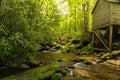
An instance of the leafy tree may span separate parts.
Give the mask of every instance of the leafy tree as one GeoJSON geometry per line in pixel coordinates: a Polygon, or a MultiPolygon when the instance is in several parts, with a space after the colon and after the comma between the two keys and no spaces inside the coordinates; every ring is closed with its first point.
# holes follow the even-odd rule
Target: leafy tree
{"type": "Polygon", "coordinates": [[[40,45],[39,45],[41,42],[48,41],[52,40],[54,38],[52,38],[54,34],[53,33],[55,29],[55,28],[58,24],[59,20],[58,12],[55,4],[54,1],[50,0],[51,1],[37,0],[2,0],[0,8],[0,46],[0,59],[5,62],[6,65],[12,65],[14,62],[17,66],[18,65],[31,59],[32,59],[33,53],[38,50],[40,49],[40,45]],[[54,5],[51,5],[52,4],[54,5]]]}

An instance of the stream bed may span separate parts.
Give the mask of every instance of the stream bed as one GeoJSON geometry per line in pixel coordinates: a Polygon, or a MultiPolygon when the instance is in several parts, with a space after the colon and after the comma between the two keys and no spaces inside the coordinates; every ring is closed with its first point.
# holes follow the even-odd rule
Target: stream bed
{"type": "MultiPolygon", "coordinates": [[[[102,63],[97,63],[93,61],[91,65],[87,65],[81,62],[77,62],[73,61],[76,60],[76,55],[73,53],[69,53],[63,54],[59,52],[61,51],[51,52],[43,51],[45,52],[41,52],[35,53],[36,55],[34,59],[37,60],[42,61],[40,62],[44,62],[47,64],[45,65],[53,64],[57,64],[63,67],[68,69],[69,73],[67,74],[70,74],[69,77],[73,77],[74,76],[81,77],[82,74],[82,77],[86,77],[86,74],[88,78],[89,76],[89,79],[87,80],[120,80],[120,66],[114,66],[106,65],[108,64],[104,62],[102,63]],[[73,67],[74,67],[74,69],[70,68],[73,67]]],[[[11,72],[11,76],[10,73],[8,76],[6,72],[6,75],[5,72],[0,72],[0,76],[1,79],[0,80],[20,80],[20,79],[21,76],[26,74],[24,73],[25,71],[23,71],[13,74],[11,72]],[[2,73],[4,73],[4,77],[3,74],[1,74],[2,73]],[[10,78],[12,75],[12,79],[10,78]]],[[[21,78],[21,79],[23,79],[24,80],[24,79],[25,78],[21,78]]],[[[14,72],[13,70],[12,72],[14,72]]],[[[25,80],[26,80],[28,79],[25,79],[25,80]]]]}

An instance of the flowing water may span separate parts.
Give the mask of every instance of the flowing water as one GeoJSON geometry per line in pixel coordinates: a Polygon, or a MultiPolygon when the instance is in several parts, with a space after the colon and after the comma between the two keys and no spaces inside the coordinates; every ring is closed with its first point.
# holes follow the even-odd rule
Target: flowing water
{"type": "Polygon", "coordinates": [[[76,63],[74,66],[77,68],[82,69],[86,71],[87,71],[90,76],[90,80],[120,80],[119,77],[120,79],[120,66],[110,66],[103,64],[99,64],[95,63],[94,65],[94,63],[91,65],[86,65],[82,63],[76,63]]]}
{"type": "MultiPolygon", "coordinates": [[[[81,62],[78,62],[72,61],[76,59],[76,55],[75,55],[72,53],[68,53],[64,54],[60,53],[62,51],[57,50],[59,51],[46,51],[35,53],[37,55],[33,58],[36,60],[40,60],[38,61],[45,62],[47,64],[57,64],[61,66],[65,66],[63,67],[65,68],[70,71],[69,72],[68,74],[72,76],[73,76],[74,72],[73,72],[72,68],[68,67],[70,66],[74,66],[75,68],[84,70],[90,75],[90,79],[88,80],[120,80],[120,66],[109,66],[104,64],[100,64],[93,61],[91,65],[87,65],[81,62]]],[[[23,76],[21,75],[20,75],[21,77],[23,76]]],[[[13,76],[16,74],[12,75],[13,76]]],[[[18,72],[17,74],[19,74],[18,72]]],[[[6,75],[5,73],[4,75],[6,75]]],[[[12,80],[14,80],[13,78],[12,80]]]]}
{"type": "MultiPolygon", "coordinates": [[[[71,66],[69,65],[76,67],[74,68],[82,69],[86,71],[87,71],[90,76],[90,80],[120,80],[120,66],[112,66],[106,65],[106,63],[101,64],[99,63],[94,62],[93,60],[91,65],[87,65],[81,62],[78,62],[76,63],[71,60],[75,60],[76,58],[76,56],[75,55],[71,53],[61,54],[49,53],[51,54],[45,53],[42,55],[40,55],[38,53],[37,57],[38,55],[40,59],[40,57],[41,56],[41,58],[42,56],[41,60],[43,59],[45,60],[45,58],[43,58],[43,57],[44,56],[46,55],[47,56],[46,59],[46,61],[52,62],[60,65],[61,66],[71,66]],[[58,61],[59,59],[60,61],[60,62],[58,61]]],[[[73,72],[71,68],[66,68],[71,72],[69,73],[72,77],[73,73],[73,72]]]]}

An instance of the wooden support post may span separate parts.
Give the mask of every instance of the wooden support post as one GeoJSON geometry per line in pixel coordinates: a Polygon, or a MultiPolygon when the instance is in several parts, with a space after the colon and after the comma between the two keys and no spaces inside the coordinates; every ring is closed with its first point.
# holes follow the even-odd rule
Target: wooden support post
{"type": "Polygon", "coordinates": [[[109,28],[109,47],[111,52],[112,48],[112,42],[113,38],[112,40],[113,36],[113,26],[112,24],[109,28]]]}
{"type": "Polygon", "coordinates": [[[92,42],[93,48],[94,48],[95,36],[93,32],[92,34],[92,42]]]}

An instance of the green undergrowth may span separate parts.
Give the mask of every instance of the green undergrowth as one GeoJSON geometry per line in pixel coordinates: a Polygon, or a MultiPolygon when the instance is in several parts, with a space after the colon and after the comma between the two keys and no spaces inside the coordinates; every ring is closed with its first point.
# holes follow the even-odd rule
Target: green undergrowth
{"type": "MultiPolygon", "coordinates": [[[[34,69],[29,70],[25,72],[20,73],[15,75],[13,75],[9,77],[3,78],[1,79],[0,80],[51,80],[52,76],[59,70],[60,67],[58,65],[48,65],[48,66],[42,66],[42,67],[34,68],[34,69]]],[[[54,80],[56,80],[54,79],[54,80]]],[[[53,77],[54,78],[54,77],[53,77]]]]}
{"type": "Polygon", "coordinates": [[[93,53],[93,50],[92,45],[90,41],[86,40],[82,39],[84,40],[78,40],[80,39],[76,40],[78,39],[75,40],[71,39],[71,40],[67,42],[67,41],[63,44],[61,45],[61,49],[62,53],[76,52],[80,54],[89,54],[93,53]]]}
{"type": "Polygon", "coordinates": [[[110,52],[112,53],[109,52],[107,53],[102,53],[100,54],[100,58],[103,60],[113,59],[117,57],[118,54],[119,56],[120,53],[118,52],[110,52]]]}
{"type": "Polygon", "coordinates": [[[93,52],[93,48],[91,43],[89,44],[78,51],[80,54],[92,54],[93,52]]]}
{"type": "Polygon", "coordinates": [[[81,59],[78,61],[85,63],[83,64],[88,64],[88,65],[92,64],[92,60],[88,59],[81,59]]]}

